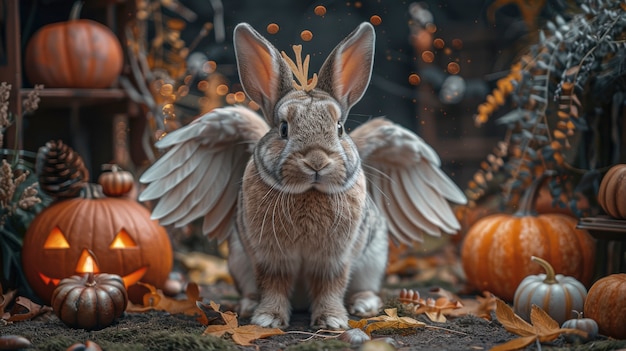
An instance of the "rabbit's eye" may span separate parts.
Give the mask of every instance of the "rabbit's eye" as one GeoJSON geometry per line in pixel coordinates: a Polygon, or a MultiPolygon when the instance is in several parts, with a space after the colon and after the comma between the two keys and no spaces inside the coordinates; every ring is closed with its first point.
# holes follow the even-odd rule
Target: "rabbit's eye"
{"type": "Polygon", "coordinates": [[[344,132],[344,128],[342,123],[338,122],[337,127],[337,132],[339,137],[343,136],[344,132]]]}
{"type": "Polygon", "coordinates": [[[288,124],[286,121],[282,121],[280,124],[279,129],[280,136],[284,139],[287,139],[288,135],[288,124]]]}

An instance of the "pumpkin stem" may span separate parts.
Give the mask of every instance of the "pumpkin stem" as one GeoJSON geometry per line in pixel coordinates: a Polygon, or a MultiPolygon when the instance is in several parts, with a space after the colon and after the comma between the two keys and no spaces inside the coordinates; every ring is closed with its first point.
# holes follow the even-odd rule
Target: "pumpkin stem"
{"type": "Polygon", "coordinates": [[[93,272],[90,272],[85,275],[87,275],[87,279],[85,285],[89,287],[91,287],[96,285],[95,277],[93,272]]]}
{"type": "Polygon", "coordinates": [[[80,19],[80,15],[83,5],[83,1],[78,0],[80,1],[75,1],[73,5],[70,13],[69,20],[72,21],[80,19]]]}
{"type": "Polygon", "coordinates": [[[548,284],[555,284],[559,282],[555,279],[555,272],[553,267],[545,260],[541,258],[535,256],[531,256],[531,261],[535,262],[542,266],[546,272],[546,277],[543,282],[543,283],[548,284]]]}
{"type": "Polygon", "coordinates": [[[103,164],[101,167],[102,170],[107,171],[115,172],[122,171],[122,168],[116,164],[103,164]]]}
{"type": "Polygon", "coordinates": [[[103,192],[101,185],[92,183],[86,183],[83,187],[80,192],[80,197],[86,199],[95,199],[106,198],[106,196],[103,192]]]}
{"type": "Polygon", "coordinates": [[[513,215],[517,217],[536,216],[535,204],[540,190],[543,184],[547,178],[556,175],[556,171],[552,170],[545,170],[539,177],[535,178],[531,184],[526,190],[519,204],[518,210],[513,215]]]}

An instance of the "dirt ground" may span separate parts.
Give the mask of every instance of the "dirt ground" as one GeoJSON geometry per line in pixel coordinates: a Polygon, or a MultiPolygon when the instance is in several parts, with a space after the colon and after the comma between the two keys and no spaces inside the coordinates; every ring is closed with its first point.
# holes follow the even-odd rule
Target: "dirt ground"
{"type": "MultiPolygon", "coordinates": [[[[410,273],[388,275],[385,281],[385,287],[381,293],[386,308],[398,307],[398,314],[413,317],[427,326],[407,329],[381,329],[372,333],[372,340],[351,345],[338,339],[336,334],[324,334],[330,337],[310,336],[319,330],[309,328],[310,319],[309,313],[293,313],[287,333],[253,341],[254,346],[239,346],[228,337],[202,335],[206,327],[190,316],[153,311],[141,313],[127,312],[110,326],[96,331],[68,328],[51,311],[32,320],[7,324],[0,323],[0,336],[19,335],[28,339],[32,344],[31,350],[66,350],[73,345],[93,341],[106,350],[124,351],[129,350],[161,350],[292,351],[344,350],[377,351],[401,350],[406,351],[439,350],[486,350],[518,337],[504,329],[491,311],[491,320],[484,319],[469,315],[449,319],[444,323],[431,322],[424,314],[412,315],[398,300],[400,288],[416,290],[422,298],[435,297],[434,288],[456,293],[462,301],[475,300],[479,293],[463,288],[463,277],[455,251],[447,246],[433,255],[414,260],[409,259],[390,262],[390,267],[396,267],[398,272],[410,273]]],[[[212,301],[221,305],[220,311],[236,311],[238,295],[234,286],[223,279],[214,282],[216,277],[224,277],[228,275],[224,264],[216,265],[204,255],[189,254],[185,256],[177,255],[177,271],[182,280],[189,279],[198,283],[201,301],[207,304],[212,301]],[[203,264],[192,264],[186,259],[204,257],[203,264]],[[201,283],[208,278],[212,283],[201,283]]],[[[527,346],[526,350],[626,350],[626,340],[611,340],[601,336],[594,340],[581,345],[568,344],[562,336],[552,342],[527,346]]],[[[239,326],[249,325],[249,320],[239,318],[239,326]]],[[[86,350],[83,346],[72,350],[86,350]]]]}
{"type": "MultiPolygon", "coordinates": [[[[445,323],[433,323],[422,315],[415,318],[428,325],[423,328],[381,330],[373,334],[373,340],[362,344],[351,345],[335,338],[311,338],[302,332],[316,332],[309,327],[309,315],[302,313],[294,314],[287,334],[257,340],[254,347],[238,346],[229,339],[201,335],[206,327],[191,318],[185,316],[152,311],[144,313],[127,313],[111,326],[97,331],[88,331],[68,328],[53,314],[47,314],[31,321],[19,322],[0,326],[0,335],[20,335],[29,339],[36,350],[66,350],[72,345],[90,340],[97,343],[105,350],[253,350],[265,351],[282,350],[288,351],[325,350],[403,350],[407,351],[432,350],[487,350],[494,346],[516,337],[505,330],[497,320],[491,321],[471,316],[450,319],[445,323]]],[[[552,343],[540,345],[542,350],[611,350],[626,349],[626,340],[621,341],[609,340],[601,336],[595,341],[580,345],[569,344],[561,337],[552,343]]],[[[207,300],[221,301],[223,309],[233,307],[234,303],[228,286],[218,285],[203,288],[203,297],[207,300]]],[[[526,350],[538,350],[537,345],[533,344],[526,350]]],[[[239,320],[241,326],[247,324],[247,320],[239,320]]]]}

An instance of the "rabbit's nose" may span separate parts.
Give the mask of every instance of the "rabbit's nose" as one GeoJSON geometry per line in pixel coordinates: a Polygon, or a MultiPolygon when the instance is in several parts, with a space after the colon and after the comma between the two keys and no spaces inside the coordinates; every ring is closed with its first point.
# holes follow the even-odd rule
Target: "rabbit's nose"
{"type": "Polygon", "coordinates": [[[313,171],[318,172],[327,167],[331,162],[331,160],[325,152],[317,150],[311,151],[306,154],[302,162],[313,171]]]}

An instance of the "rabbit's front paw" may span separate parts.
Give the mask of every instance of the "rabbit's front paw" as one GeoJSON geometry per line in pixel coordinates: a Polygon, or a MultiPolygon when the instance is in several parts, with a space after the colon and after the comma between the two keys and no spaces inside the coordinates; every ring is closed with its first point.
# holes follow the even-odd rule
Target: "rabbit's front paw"
{"type": "Polygon", "coordinates": [[[354,294],[350,299],[349,310],[352,315],[354,315],[365,318],[371,317],[377,315],[379,311],[382,307],[382,301],[378,295],[371,291],[363,291],[354,294]]]}
{"type": "Polygon", "coordinates": [[[262,302],[257,308],[251,320],[251,323],[258,325],[262,327],[279,328],[287,327],[289,324],[289,305],[274,305],[274,304],[270,306],[262,302]]]}
{"type": "Polygon", "coordinates": [[[344,309],[343,311],[329,312],[329,311],[322,313],[317,316],[313,316],[311,325],[316,328],[323,329],[331,329],[335,330],[340,329],[349,329],[348,322],[348,316],[344,309]]]}

